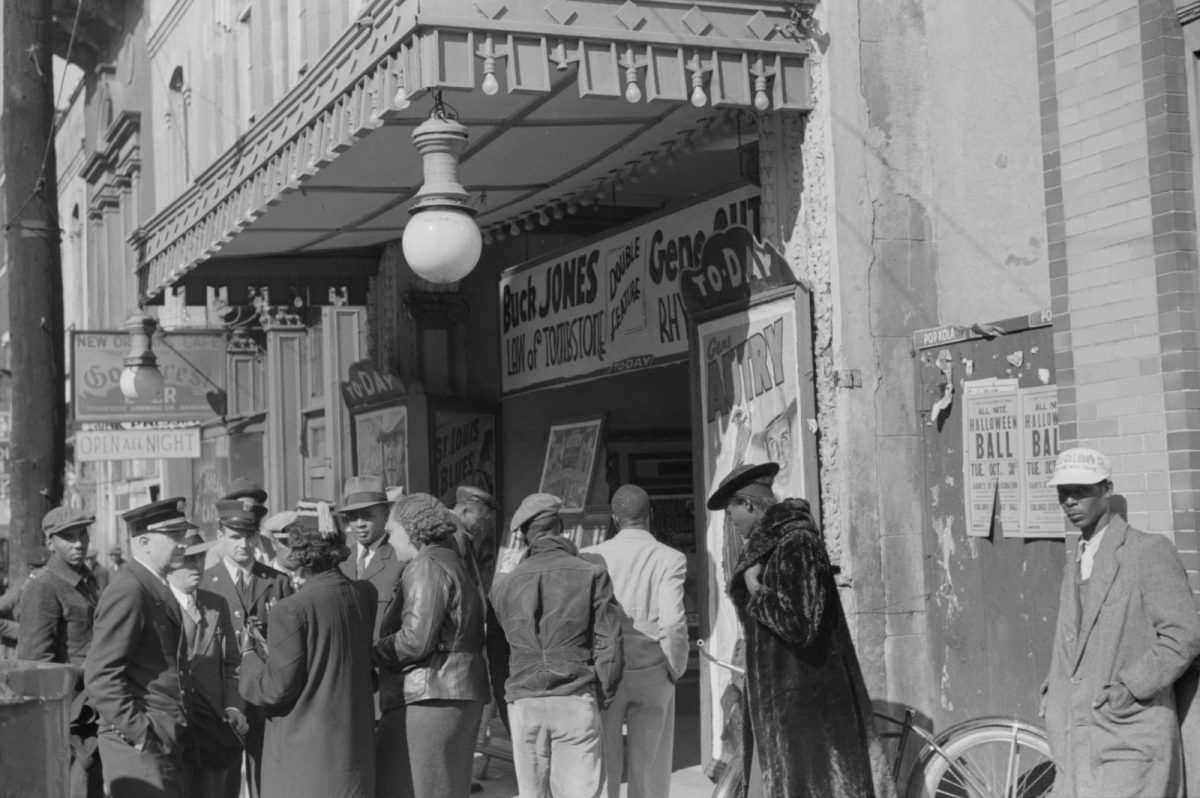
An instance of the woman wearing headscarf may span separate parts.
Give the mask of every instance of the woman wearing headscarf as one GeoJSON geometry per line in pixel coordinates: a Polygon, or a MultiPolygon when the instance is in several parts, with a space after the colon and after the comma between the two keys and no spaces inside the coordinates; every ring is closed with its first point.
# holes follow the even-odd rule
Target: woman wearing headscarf
{"type": "Polygon", "coordinates": [[[395,515],[417,552],[404,570],[398,588],[400,594],[382,623],[374,654],[380,669],[380,720],[378,794],[390,798],[466,798],[470,792],[473,744],[489,692],[484,653],[484,608],[481,595],[455,543],[458,526],[447,508],[429,494],[413,494],[402,499],[395,515]]]}
{"type": "Polygon", "coordinates": [[[349,555],[343,532],[295,522],[287,528],[288,567],[297,573],[301,585],[296,593],[278,602],[270,612],[267,641],[250,637],[242,642],[243,655],[238,690],[246,700],[266,709],[266,719],[261,798],[294,798],[317,795],[330,798],[375,798],[374,712],[371,649],[376,602],[375,589],[369,582],[349,580],[337,567],[349,555]]]}

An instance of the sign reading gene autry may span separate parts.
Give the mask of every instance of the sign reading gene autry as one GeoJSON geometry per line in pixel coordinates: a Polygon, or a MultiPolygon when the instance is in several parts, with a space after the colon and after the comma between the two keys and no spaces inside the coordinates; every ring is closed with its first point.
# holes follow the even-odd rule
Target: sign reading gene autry
{"type": "Polygon", "coordinates": [[[759,223],[759,189],[745,187],[627,230],[598,243],[554,257],[505,270],[500,281],[502,332],[502,388],[505,393],[681,361],[687,357],[687,322],[680,294],[680,275],[699,264],[706,241],[730,225],[757,230],[759,223]]]}
{"type": "Polygon", "coordinates": [[[74,331],[72,335],[73,362],[72,373],[74,418],[79,422],[115,422],[202,421],[216,417],[221,398],[216,385],[223,390],[226,383],[226,339],[222,332],[166,332],[164,341],[156,339],[153,347],[164,382],[163,394],[155,399],[131,401],[122,394],[119,383],[129,349],[128,333],[74,331]]]}

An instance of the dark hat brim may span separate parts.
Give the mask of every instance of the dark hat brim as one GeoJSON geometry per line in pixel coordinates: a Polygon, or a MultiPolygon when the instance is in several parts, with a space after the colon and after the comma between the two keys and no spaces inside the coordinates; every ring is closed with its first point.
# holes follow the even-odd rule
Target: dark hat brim
{"type": "Polygon", "coordinates": [[[774,479],[781,467],[775,463],[764,463],[740,467],[727,476],[709,498],[706,505],[708,510],[713,511],[724,510],[735,494],[744,487],[762,478],[774,479]]]}
{"type": "Polygon", "coordinates": [[[396,502],[385,497],[377,500],[367,500],[349,503],[345,505],[335,508],[332,512],[337,515],[344,514],[357,510],[380,505],[391,505],[396,502]]]}

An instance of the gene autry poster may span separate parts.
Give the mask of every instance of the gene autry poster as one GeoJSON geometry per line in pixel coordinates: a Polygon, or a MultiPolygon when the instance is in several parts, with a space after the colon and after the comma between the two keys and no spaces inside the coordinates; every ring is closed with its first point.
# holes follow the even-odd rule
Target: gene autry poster
{"type": "Polygon", "coordinates": [[[506,270],[500,279],[502,391],[506,394],[541,386],[682,361],[688,356],[687,322],[680,294],[680,273],[697,265],[706,240],[732,223],[758,232],[759,198],[757,187],[744,187],[622,232],[587,247],[506,270]]]}
{"type": "MultiPolygon", "coordinates": [[[[777,497],[804,496],[808,486],[802,425],[796,299],[790,296],[698,325],[703,444],[704,492],[707,496],[732,469],[744,463],[777,462],[781,467],[774,486],[777,497]]],[[[707,645],[714,657],[729,662],[741,630],[725,588],[742,543],[727,526],[724,512],[709,512],[704,540],[711,565],[707,607],[711,633],[707,645]]],[[[710,690],[713,725],[713,756],[719,753],[723,717],[721,699],[730,678],[723,668],[713,668],[704,689],[710,690]]]]}

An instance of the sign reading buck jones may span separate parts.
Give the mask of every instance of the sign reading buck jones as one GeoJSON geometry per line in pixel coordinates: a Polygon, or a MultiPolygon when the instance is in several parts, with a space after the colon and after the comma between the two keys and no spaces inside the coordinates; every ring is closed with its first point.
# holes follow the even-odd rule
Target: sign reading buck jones
{"type": "Polygon", "coordinates": [[[747,186],[617,234],[601,242],[553,258],[511,268],[500,279],[502,351],[502,390],[507,393],[578,379],[650,367],[687,358],[687,321],[679,290],[681,272],[697,265],[707,237],[733,223],[755,230],[759,227],[759,189],[747,186]]]}
{"type": "Polygon", "coordinates": [[[170,347],[156,343],[154,350],[164,382],[163,395],[148,401],[129,401],[121,392],[119,382],[129,348],[129,337],[126,333],[77,331],[72,334],[73,350],[72,372],[74,415],[77,422],[167,421],[200,421],[216,416],[209,394],[216,390],[212,385],[226,386],[226,344],[224,335],[219,332],[190,333],[168,332],[170,347]]]}

